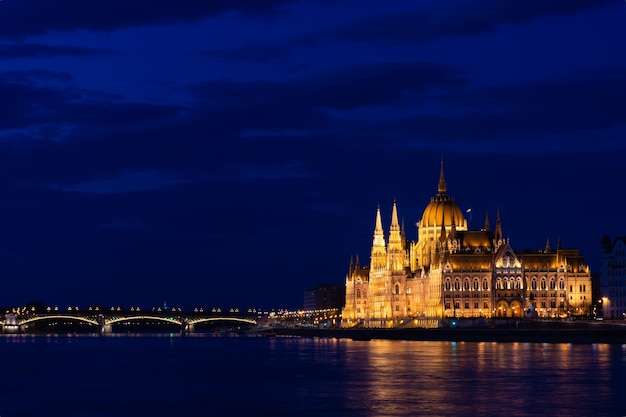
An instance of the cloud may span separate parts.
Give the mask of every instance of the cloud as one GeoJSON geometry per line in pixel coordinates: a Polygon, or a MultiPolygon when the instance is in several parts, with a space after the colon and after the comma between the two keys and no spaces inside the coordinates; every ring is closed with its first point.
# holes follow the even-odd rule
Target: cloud
{"type": "MultiPolygon", "coordinates": [[[[389,62],[346,65],[319,71],[308,76],[291,81],[279,82],[260,81],[256,82],[242,82],[216,81],[193,87],[199,100],[210,101],[225,106],[264,106],[264,103],[271,102],[283,111],[287,108],[324,108],[349,109],[361,106],[378,105],[418,101],[434,90],[462,87],[468,83],[461,72],[449,65],[424,62],[389,62]]],[[[271,112],[272,108],[259,107],[265,109],[265,113],[271,112]]],[[[289,118],[281,122],[289,124],[289,118]]]]}
{"type": "Polygon", "coordinates": [[[273,15],[284,12],[280,9],[294,0],[218,0],[206,1],[184,0],[173,1],[169,0],[115,0],[88,2],[77,0],[40,1],[36,0],[6,0],[0,3],[0,38],[22,38],[28,36],[44,34],[51,31],[70,31],[81,30],[108,31],[126,27],[169,24],[180,22],[195,22],[227,12],[236,12],[249,15],[273,15]]]}
{"type": "Polygon", "coordinates": [[[62,56],[77,57],[81,57],[97,55],[113,55],[118,53],[108,49],[103,49],[87,48],[72,46],[56,46],[37,43],[0,43],[0,59],[21,58],[52,58],[62,56]]]}
{"type": "Polygon", "coordinates": [[[357,18],[346,23],[339,24],[330,29],[297,38],[292,44],[306,47],[339,42],[353,43],[358,42],[379,42],[391,44],[407,44],[420,43],[436,38],[452,36],[464,36],[480,34],[494,31],[501,24],[519,24],[548,15],[565,15],[615,2],[612,0],[565,0],[543,1],[507,0],[480,0],[449,3],[439,3],[431,9],[378,14],[357,18]]]}
{"type": "Polygon", "coordinates": [[[268,46],[256,43],[235,48],[227,49],[209,49],[202,52],[204,54],[210,57],[231,61],[252,62],[256,62],[265,63],[275,61],[282,61],[289,57],[292,49],[286,46],[268,46]]]}

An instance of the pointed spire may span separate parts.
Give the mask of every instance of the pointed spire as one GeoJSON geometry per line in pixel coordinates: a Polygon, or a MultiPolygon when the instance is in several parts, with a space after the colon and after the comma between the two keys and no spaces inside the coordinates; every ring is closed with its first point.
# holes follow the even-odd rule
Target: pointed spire
{"type": "Polygon", "coordinates": [[[561,242],[560,235],[557,240],[557,250],[561,250],[562,249],[561,244],[561,242]]]}
{"type": "Polygon", "coordinates": [[[452,213],[452,220],[451,229],[449,234],[449,238],[454,239],[456,238],[456,227],[454,213],[452,213]]]}
{"type": "Polygon", "coordinates": [[[551,251],[549,240],[549,237],[547,237],[546,245],[545,249],[545,253],[550,253],[551,251]]]}
{"type": "Polygon", "coordinates": [[[399,224],[397,211],[397,207],[395,199],[394,200],[392,211],[392,215],[391,226],[392,230],[396,228],[399,230],[399,224]]]}
{"type": "Polygon", "coordinates": [[[499,208],[497,210],[496,226],[495,237],[496,242],[498,242],[503,241],[503,237],[501,225],[500,215],[499,208]]]}
{"type": "Polygon", "coordinates": [[[485,219],[485,221],[484,230],[489,232],[490,228],[488,217],[488,209],[486,212],[485,219]]]}
{"type": "Polygon", "coordinates": [[[360,263],[359,256],[358,254],[356,255],[355,270],[359,270],[360,268],[360,263]]]}
{"type": "Polygon", "coordinates": [[[355,268],[354,269],[354,264],[352,256],[350,258],[349,275],[349,276],[353,275],[355,268]]]}
{"type": "Polygon", "coordinates": [[[375,230],[375,235],[379,234],[380,232],[381,236],[383,232],[381,215],[380,208],[380,204],[377,209],[376,219],[375,230]]]}
{"type": "Polygon", "coordinates": [[[386,251],[385,242],[380,210],[380,205],[377,209],[376,219],[376,223],[373,240],[371,255],[371,269],[374,270],[380,269],[384,267],[386,263],[386,251]]]}
{"type": "Polygon", "coordinates": [[[398,219],[398,214],[396,201],[394,200],[392,212],[392,218],[390,227],[389,238],[389,244],[388,249],[391,253],[391,251],[402,251],[402,240],[401,231],[398,219]]]}
{"type": "Polygon", "coordinates": [[[443,158],[442,156],[441,162],[440,173],[440,177],[438,185],[438,192],[441,194],[445,194],[447,190],[446,181],[445,183],[444,171],[443,158]]]}

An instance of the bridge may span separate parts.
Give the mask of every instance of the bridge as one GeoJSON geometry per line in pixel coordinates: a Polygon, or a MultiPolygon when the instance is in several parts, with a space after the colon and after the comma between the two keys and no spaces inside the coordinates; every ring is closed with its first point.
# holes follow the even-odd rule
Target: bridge
{"type": "Polygon", "coordinates": [[[8,313],[0,321],[3,333],[16,333],[27,332],[41,322],[49,322],[53,328],[57,322],[68,323],[85,324],[92,327],[96,331],[102,333],[113,333],[113,325],[136,323],[159,323],[174,326],[179,329],[181,333],[193,333],[197,325],[206,324],[225,324],[230,323],[254,326],[258,324],[257,316],[235,315],[218,315],[212,314],[208,315],[196,314],[167,314],[134,312],[111,314],[96,314],[75,312],[61,313],[56,313],[40,314],[20,314],[8,313]]]}

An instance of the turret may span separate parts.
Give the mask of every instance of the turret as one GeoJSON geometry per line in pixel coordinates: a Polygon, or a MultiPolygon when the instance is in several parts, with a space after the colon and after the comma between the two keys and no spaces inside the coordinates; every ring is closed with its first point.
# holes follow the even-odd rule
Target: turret
{"type": "Polygon", "coordinates": [[[402,250],[402,239],[400,227],[398,220],[397,207],[395,200],[393,204],[392,215],[389,237],[389,242],[388,251],[398,251],[402,250]]]}
{"type": "Polygon", "coordinates": [[[380,210],[380,207],[378,207],[376,217],[376,223],[374,233],[372,249],[371,254],[371,269],[373,270],[383,268],[386,266],[386,251],[384,235],[380,210]]]}

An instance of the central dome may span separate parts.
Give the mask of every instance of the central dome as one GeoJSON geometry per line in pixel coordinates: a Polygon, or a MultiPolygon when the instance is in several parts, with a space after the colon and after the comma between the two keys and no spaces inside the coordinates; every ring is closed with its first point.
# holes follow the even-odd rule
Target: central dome
{"type": "Polygon", "coordinates": [[[453,223],[457,226],[465,226],[465,221],[462,211],[454,201],[447,193],[447,189],[444,177],[443,160],[441,166],[440,179],[438,185],[438,193],[425,208],[420,224],[421,227],[441,227],[443,221],[443,226],[450,227],[453,223]]]}

